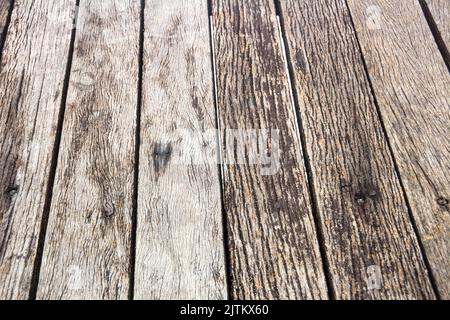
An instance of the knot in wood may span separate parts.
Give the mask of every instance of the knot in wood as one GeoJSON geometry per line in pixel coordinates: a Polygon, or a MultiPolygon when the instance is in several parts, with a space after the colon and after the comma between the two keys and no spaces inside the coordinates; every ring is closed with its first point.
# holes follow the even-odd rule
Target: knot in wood
{"type": "Polygon", "coordinates": [[[6,191],[6,193],[9,197],[13,197],[17,194],[19,190],[19,186],[15,185],[8,187],[6,191]]]}
{"type": "Polygon", "coordinates": [[[114,208],[106,208],[103,210],[103,214],[105,218],[109,218],[113,216],[114,216],[115,212],[114,208]]]}
{"type": "Polygon", "coordinates": [[[341,181],[340,186],[340,190],[344,192],[347,192],[351,190],[352,188],[352,184],[345,181],[341,181]]]}

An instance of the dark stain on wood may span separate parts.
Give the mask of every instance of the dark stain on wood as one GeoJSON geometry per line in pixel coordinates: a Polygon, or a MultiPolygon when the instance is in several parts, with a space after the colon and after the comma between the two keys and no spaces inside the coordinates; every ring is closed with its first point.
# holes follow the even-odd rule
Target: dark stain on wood
{"type": "Polygon", "coordinates": [[[6,195],[7,195],[11,198],[12,198],[17,194],[19,190],[19,186],[15,185],[11,185],[13,186],[9,186],[6,190],[6,195]]]}
{"type": "Polygon", "coordinates": [[[156,175],[158,176],[163,173],[169,162],[171,158],[172,154],[172,144],[170,143],[161,143],[157,142],[159,143],[155,143],[153,151],[153,163],[155,170],[156,175]]]}

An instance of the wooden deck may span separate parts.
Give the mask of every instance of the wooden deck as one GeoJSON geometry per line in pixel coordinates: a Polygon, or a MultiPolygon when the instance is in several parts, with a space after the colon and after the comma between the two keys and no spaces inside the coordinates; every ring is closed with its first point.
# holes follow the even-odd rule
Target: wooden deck
{"type": "Polygon", "coordinates": [[[0,0],[0,299],[450,299],[450,2],[446,0],[170,0],[0,0]]]}

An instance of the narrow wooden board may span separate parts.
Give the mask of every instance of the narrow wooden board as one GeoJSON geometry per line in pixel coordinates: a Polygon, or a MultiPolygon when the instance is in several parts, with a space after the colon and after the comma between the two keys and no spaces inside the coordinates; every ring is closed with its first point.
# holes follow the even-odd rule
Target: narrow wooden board
{"type": "Polygon", "coordinates": [[[145,18],[142,119],[139,179],[135,288],[135,299],[223,299],[227,298],[219,170],[216,158],[211,155],[210,161],[190,158],[217,150],[215,111],[213,99],[213,83],[207,1],[172,1],[146,0],[145,18]]]}
{"type": "MultiPolygon", "coordinates": [[[[0,49],[1,51],[1,46],[3,43],[4,38],[6,34],[5,35],[6,30],[5,29],[10,11],[11,5],[10,0],[2,0],[0,3],[0,49]]],[[[0,55],[1,57],[1,53],[0,51],[0,55]]]]}
{"type": "Polygon", "coordinates": [[[408,214],[408,210],[376,109],[348,9],[344,0],[331,1],[325,0],[280,0],[282,19],[295,82],[294,87],[298,99],[303,129],[312,171],[312,177],[325,245],[334,296],[338,299],[422,299],[435,297],[415,233],[408,214]],[[379,284],[374,273],[379,271],[379,284]]]}
{"type": "Polygon", "coordinates": [[[135,151],[136,119],[138,87],[140,16],[140,0],[113,0],[95,1],[81,1],[79,12],[73,62],[59,156],[38,290],[37,299],[128,299],[129,290],[135,151]]]}
{"type": "Polygon", "coordinates": [[[288,77],[282,50],[280,33],[273,1],[213,1],[214,38],[217,73],[217,93],[222,142],[222,156],[234,152],[225,146],[231,141],[226,139],[230,129],[279,130],[279,148],[269,148],[273,160],[279,159],[279,167],[270,174],[262,170],[265,166],[251,164],[248,156],[245,163],[223,166],[224,203],[228,224],[231,269],[232,297],[239,299],[327,299],[327,291],[313,215],[294,108],[290,93],[288,77]]]}
{"type": "Polygon", "coordinates": [[[379,0],[361,1],[349,0],[349,4],[379,106],[412,211],[439,293],[442,298],[450,298],[450,161],[450,75],[440,53],[418,2],[406,0],[379,0]],[[378,8],[380,15],[374,14],[373,10],[378,8]],[[374,6],[370,12],[368,6],[374,6]]]}
{"type": "Polygon", "coordinates": [[[430,12],[432,15],[434,23],[435,22],[443,42],[446,46],[447,50],[450,50],[450,1],[446,0],[425,0],[425,1],[430,12]]]}
{"type": "Polygon", "coordinates": [[[61,101],[72,28],[71,14],[75,6],[75,1],[69,0],[54,1],[36,0],[17,0],[10,24],[8,40],[5,44],[0,72],[0,260],[0,299],[28,299],[41,224],[46,197],[61,101]]]}

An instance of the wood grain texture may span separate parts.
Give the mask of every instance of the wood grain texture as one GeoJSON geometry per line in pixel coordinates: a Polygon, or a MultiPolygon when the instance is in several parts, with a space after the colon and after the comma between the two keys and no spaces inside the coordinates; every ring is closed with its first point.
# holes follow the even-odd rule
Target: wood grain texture
{"type": "Polygon", "coordinates": [[[71,36],[71,13],[76,1],[34,1],[18,0],[11,19],[8,40],[4,48],[0,74],[0,164],[1,170],[0,179],[0,299],[28,299],[33,269],[49,177],[56,132],[71,36]],[[55,17],[66,17],[66,19],[55,19],[55,17]]]}
{"type": "Polygon", "coordinates": [[[207,1],[172,1],[146,0],[145,18],[142,121],[140,158],[135,287],[135,299],[223,299],[227,297],[219,172],[216,158],[197,160],[190,158],[217,150],[217,134],[214,130],[216,121],[213,97],[213,83],[207,1]]]}
{"type": "Polygon", "coordinates": [[[295,82],[294,89],[298,98],[302,124],[312,171],[313,182],[320,219],[334,294],[337,299],[415,299],[434,298],[434,294],[409,215],[408,210],[376,109],[350,17],[345,1],[309,0],[302,1],[280,0],[282,19],[295,82]],[[380,268],[382,281],[377,289],[371,281],[371,265],[380,268]]]}
{"type": "Polygon", "coordinates": [[[135,151],[135,141],[139,54],[140,0],[107,0],[103,1],[83,0],[80,5],[73,61],[57,169],[38,290],[37,299],[128,299],[129,285],[135,151]]]}
{"type": "Polygon", "coordinates": [[[414,219],[441,298],[450,298],[450,162],[450,76],[418,2],[406,0],[397,1],[391,0],[360,1],[348,0],[349,4],[375,93],[412,211],[414,219]],[[368,10],[369,5],[379,9],[378,15],[368,10]]]}
{"type": "MultiPolygon", "coordinates": [[[[10,12],[11,4],[10,0],[4,0],[0,1],[0,49],[1,51],[1,45],[3,44],[4,38],[6,34],[6,26],[8,18],[8,16],[10,12]]],[[[0,51],[0,56],[1,56],[1,52],[0,51]]]]}
{"type": "Polygon", "coordinates": [[[425,1],[430,12],[432,15],[434,23],[435,22],[441,37],[448,50],[450,50],[450,1],[446,0],[425,0],[425,1]]]}
{"type": "Polygon", "coordinates": [[[279,130],[279,148],[269,150],[274,157],[279,157],[279,169],[274,175],[263,175],[260,165],[252,165],[247,157],[244,164],[223,166],[224,203],[228,224],[231,269],[232,297],[239,299],[312,299],[327,298],[327,291],[315,226],[312,214],[310,197],[294,109],[290,94],[288,78],[282,51],[280,34],[273,1],[243,1],[225,0],[213,2],[214,38],[217,75],[217,91],[223,155],[227,154],[226,146],[227,130],[232,129],[279,130]]]}

